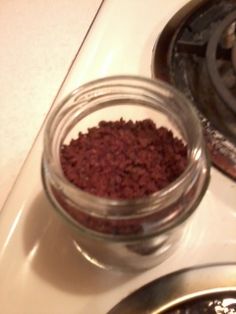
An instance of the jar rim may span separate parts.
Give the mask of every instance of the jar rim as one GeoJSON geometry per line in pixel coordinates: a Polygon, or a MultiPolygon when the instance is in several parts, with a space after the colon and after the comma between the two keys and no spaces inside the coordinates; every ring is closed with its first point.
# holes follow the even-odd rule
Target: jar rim
{"type": "MultiPolygon", "coordinates": [[[[197,161],[201,155],[201,151],[200,153],[203,137],[200,122],[197,116],[197,113],[190,101],[180,92],[175,88],[164,82],[157,79],[153,80],[148,78],[132,75],[121,75],[119,76],[109,76],[104,78],[100,78],[84,84],[71,92],[63,99],[59,103],[52,111],[46,124],[44,135],[44,149],[43,160],[45,160],[48,167],[53,171],[53,175],[57,182],[63,186],[67,186],[72,194],[76,196],[80,201],[83,200],[84,207],[80,209],[84,211],[88,204],[93,211],[92,214],[96,216],[103,216],[103,208],[111,208],[110,217],[115,217],[118,219],[128,215],[127,207],[131,205],[136,207],[138,215],[148,213],[149,214],[155,204],[155,207],[173,194],[185,181],[190,180],[197,161]],[[54,168],[50,160],[52,156],[51,147],[53,119],[59,114],[69,100],[76,95],[84,95],[87,93],[108,85],[112,87],[117,85],[118,83],[122,85],[130,84],[131,82],[143,88],[144,87],[153,91],[158,87],[170,95],[174,95],[180,99],[184,104],[185,102],[190,117],[194,123],[191,127],[195,128],[198,135],[192,149],[190,151],[191,158],[190,158],[187,166],[181,175],[175,180],[164,188],[156,192],[142,198],[126,199],[116,199],[100,197],[84,191],[70,182],[59,170],[54,168]],[[116,209],[119,209],[119,216],[117,213],[116,209]],[[121,215],[122,209],[126,209],[121,215]]],[[[75,205],[74,201],[69,197],[67,197],[68,201],[75,205]]],[[[209,160],[207,168],[209,173],[209,160]]],[[[106,217],[109,218],[109,217],[106,212],[106,217]]]]}

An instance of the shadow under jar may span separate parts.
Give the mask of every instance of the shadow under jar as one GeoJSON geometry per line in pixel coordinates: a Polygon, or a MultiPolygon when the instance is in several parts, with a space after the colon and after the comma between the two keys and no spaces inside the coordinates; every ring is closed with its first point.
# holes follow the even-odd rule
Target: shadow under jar
{"type": "Polygon", "coordinates": [[[42,175],[44,188],[51,203],[72,232],[75,245],[85,258],[100,267],[116,269],[124,271],[137,271],[151,268],[164,260],[169,254],[173,252],[184,233],[186,222],[199,204],[207,188],[209,181],[209,163],[206,152],[200,123],[191,103],[179,92],[165,83],[132,76],[118,76],[97,80],[84,85],[73,92],[54,108],[48,120],[45,131],[44,142],[44,150],[42,162],[42,175]],[[65,176],[62,169],[60,159],[60,152],[62,145],[70,143],[71,139],[77,138],[79,132],[85,132],[90,128],[98,125],[101,120],[108,121],[116,121],[121,118],[132,121],[150,119],[159,127],[163,126],[169,129],[187,145],[188,155],[187,167],[181,175],[173,182],[163,189],[143,198],[120,200],[99,197],[83,191],[69,181],[65,176]]]}

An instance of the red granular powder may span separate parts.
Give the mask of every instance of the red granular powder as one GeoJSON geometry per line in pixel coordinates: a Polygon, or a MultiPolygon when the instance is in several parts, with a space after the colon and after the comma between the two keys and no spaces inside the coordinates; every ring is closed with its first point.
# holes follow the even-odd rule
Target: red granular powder
{"type": "Polygon", "coordinates": [[[157,128],[154,122],[149,119],[134,122],[121,119],[118,121],[113,121],[109,122],[101,121],[97,127],[90,128],[87,133],[79,133],[78,139],[72,139],[68,145],[62,145],[60,155],[62,168],[66,178],[80,189],[101,197],[116,199],[131,199],[143,197],[151,194],[162,189],[179,177],[186,167],[187,163],[187,148],[181,140],[175,137],[171,131],[164,127],[157,128]]]}

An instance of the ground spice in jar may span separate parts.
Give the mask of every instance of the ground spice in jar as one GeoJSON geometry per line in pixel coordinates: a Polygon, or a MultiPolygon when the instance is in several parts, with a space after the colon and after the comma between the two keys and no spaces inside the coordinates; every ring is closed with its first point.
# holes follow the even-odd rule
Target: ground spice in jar
{"type": "Polygon", "coordinates": [[[79,133],[78,139],[72,139],[68,145],[62,145],[60,153],[61,163],[64,174],[66,178],[80,189],[101,197],[116,199],[129,199],[140,198],[149,195],[162,189],[178,178],[185,169],[187,164],[187,147],[181,140],[174,136],[172,132],[164,127],[157,128],[154,122],[149,119],[134,122],[121,120],[107,122],[101,121],[98,126],[88,129],[87,133],[79,133]]]}

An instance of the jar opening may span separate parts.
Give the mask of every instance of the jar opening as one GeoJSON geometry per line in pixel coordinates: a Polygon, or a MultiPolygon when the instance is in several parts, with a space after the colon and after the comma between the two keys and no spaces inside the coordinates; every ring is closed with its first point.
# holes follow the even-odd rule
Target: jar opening
{"type": "Polygon", "coordinates": [[[205,153],[202,147],[202,142],[203,138],[199,121],[193,108],[187,99],[180,93],[169,85],[159,81],[155,82],[151,80],[135,77],[125,77],[121,76],[102,79],[86,84],[73,92],[56,107],[52,113],[46,126],[44,142],[44,159],[53,181],[59,185],[62,192],[71,204],[76,205],[79,200],[81,210],[86,211],[86,208],[90,208],[91,213],[95,216],[103,216],[109,210],[109,217],[120,217],[132,215],[137,216],[156,211],[158,206],[161,208],[161,204],[172,204],[196,179],[193,175],[199,161],[205,153]],[[68,181],[63,174],[60,163],[59,153],[61,145],[68,141],[80,132],[95,125],[101,120],[116,120],[122,117],[125,119],[151,118],[158,126],[166,126],[173,130],[174,134],[182,138],[188,145],[188,165],[182,174],[165,188],[146,197],[129,200],[111,199],[96,196],[81,190],[68,181]]]}

